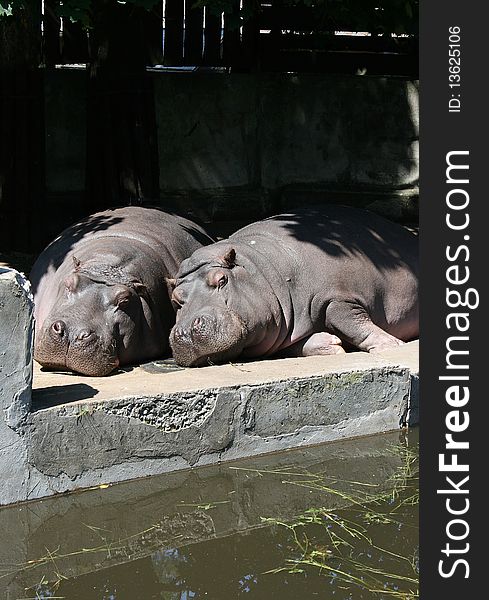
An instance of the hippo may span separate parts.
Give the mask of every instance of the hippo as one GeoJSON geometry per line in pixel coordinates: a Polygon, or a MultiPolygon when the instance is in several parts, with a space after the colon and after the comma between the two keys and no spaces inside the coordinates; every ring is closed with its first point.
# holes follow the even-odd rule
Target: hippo
{"type": "Polygon", "coordinates": [[[119,367],[165,356],[169,351],[169,332],[175,320],[175,312],[170,301],[171,289],[165,279],[174,277],[182,260],[190,256],[198,248],[213,241],[202,228],[189,220],[155,209],[132,206],[96,213],[66,229],[40,254],[30,274],[34,295],[35,333],[34,358],[45,368],[74,371],[87,376],[104,376],[119,367]]]}
{"type": "Polygon", "coordinates": [[[329,205],[318,209],[303,209],[269,218],[242,228],[228,238],[197,250],[181,264],[173,284],[172,300],[177,310],[176,324],[170,333],[170,343],[176,362],[183,366],[200,366],[231,361],[239,357],[301,356],[334,354],[354,349],[369,352],[377,352],[400,345],[418,336],[418,237],[403,227],[366,210],[340,205],[329,205]]]}

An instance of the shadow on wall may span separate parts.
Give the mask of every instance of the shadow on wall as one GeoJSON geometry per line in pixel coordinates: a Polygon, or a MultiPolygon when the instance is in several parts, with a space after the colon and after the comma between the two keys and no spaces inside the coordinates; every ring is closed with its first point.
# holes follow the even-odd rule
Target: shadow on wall
{"type": "Polygon", "coordinates": [[[175,190],[200,190],[247,186],[275,190],[294,184],[318,184],[348,188],[369,186],[400,189],[417,185],[418,178],[417,161],[418,118],[416,82],[397,79],[319,75],[263,75],[257,76],[236,75],[225,79],[223,85],[216,85],[215,80],[202,77],[156,78],[157,114],[159,127],[160,183],[165,194],[175,190]]]}

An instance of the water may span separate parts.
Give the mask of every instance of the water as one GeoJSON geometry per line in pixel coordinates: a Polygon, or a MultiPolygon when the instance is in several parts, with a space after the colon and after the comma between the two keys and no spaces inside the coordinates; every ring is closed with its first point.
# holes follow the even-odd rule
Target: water
{"type": "Polygon", "coordinates": [[[408,436],[397,433],[342,442],[196,470],[140,480],[0,510],[0,589],[6,598],[58,598],[96,600],[231,600],[241,598],[265,600],[304,600],[316,598],[346,600],[382,600],[417,597],[417,565],[418,527],[417,430],[411,430],[408,436]]]}

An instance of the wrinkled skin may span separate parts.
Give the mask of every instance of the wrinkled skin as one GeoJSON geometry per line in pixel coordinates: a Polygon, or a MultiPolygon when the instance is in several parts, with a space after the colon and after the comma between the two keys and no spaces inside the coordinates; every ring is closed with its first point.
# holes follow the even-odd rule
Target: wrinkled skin
{"type": "Polygon", "coordinates": [[[200,249],[182,263],[176,277],[172,298],[177,311],[177,322],[170,335],[170,342],[175,360],[183,366],[199,366],[229,361],[242,357],[326,355],[344,352],[344,347],[377,353],[418,337],[418,250],[417,237],[402,227],[365,210],[332,205],[317,210],[281,215],[245,227],[227,239],[200,249]]]}
{"type": "Polygon", "coordinates": [[[175,319],[167,279],[175,276],[181,261],[204,244],[212,241],[201,228],[189,221],[154,209],[128,207],[98,213],[67,229],[41,253],[32,270],[30,277],[34,292],[36,327],[34,357],[45,368],[74,371],[89,376],[106,376],[117,367],[162,357],[169,353],[168,336],[175,319]]]}

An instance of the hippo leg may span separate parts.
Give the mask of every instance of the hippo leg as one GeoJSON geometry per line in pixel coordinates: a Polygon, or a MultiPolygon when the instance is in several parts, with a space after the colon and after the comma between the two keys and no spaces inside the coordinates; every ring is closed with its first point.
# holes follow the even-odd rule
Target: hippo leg
{"type": "Polygon", "coordinates": [[[360,350],[374,353],[405,344],[403,341],[391,335],[373,323],[370,317],[363,307],[357,304],[343,301],[334,301],[328,306],[326,314],[327,327],[333,331],[343,340],[351,344],[360,350]]]}

